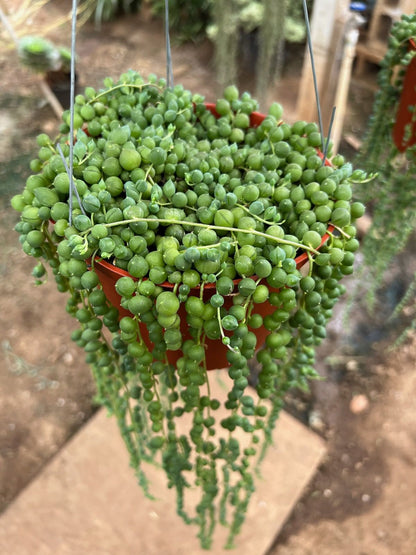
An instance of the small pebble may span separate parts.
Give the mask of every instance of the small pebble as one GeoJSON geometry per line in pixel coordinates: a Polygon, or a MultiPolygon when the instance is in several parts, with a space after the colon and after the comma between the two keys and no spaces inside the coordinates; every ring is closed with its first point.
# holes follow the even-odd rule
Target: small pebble
{"type": "Polygon", "coordinates": [[[42,131],[45,133],[49,134],[53,134],[55,129],[56,125],[54,120],[48,120],[42,124],[42,131]]]}
{"type": "Polygon", "coordinates": [[[316,410],[312,410],[309,415],[309,426],[314,430],[318,432],[323,432],[325,428],[325,424],[323,420],[322,416],[320,412],[316,410]]]}
{"type": "Polygon", "coordinates": [[[363,394],[358,394],[360,395],[356,395],[351,399],[349,409],[350,407],[350,411],[354,414],[359,414],[367,410],[369,406],[369,401],[367,396],[363,394]]]}
{"type": "Polygon", "coordinates": [[[365,214],[363,217],[361,217],[357,223],[357,227],[358,233],[363,235],[367,235],[372,223],[370,216],[369,216],[365,214]]]}
{"type": "Polygon", "coordinates": [[[359,367],[358,362],[355,360],[352,359],[348,361],[346,365],[347,370],[351,371],[352,372],[357,372],[357,371],[359,367]]]}
{"type": "Polygon", "coordinates": [[[74,358],[72,354],[73,353],[67,352],[63,355],[63,362],[67,365],[69,366],[72,365],[74,358]]]}
{"type": "Polygon", "coordinates": [[[79,411],[76,416],[76,420],[80,422],[81,424],[84,421],[85,417],[85,413],[83,411],[79,411]]]}
{"type": "Polygon", "coordinates": [[[381,529],[378,529],[377,532],[377,537],[382,540],[386,538],[387,534],[386,534],[385,530],[381,529]]]}

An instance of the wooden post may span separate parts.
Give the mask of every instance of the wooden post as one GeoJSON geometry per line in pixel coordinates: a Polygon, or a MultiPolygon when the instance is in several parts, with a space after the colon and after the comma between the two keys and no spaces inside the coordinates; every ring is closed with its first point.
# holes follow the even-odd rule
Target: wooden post
{"type": "Polygon", "coordinates": [[[357,24],[351,24],[351,27],[346,34],[341,66],[338,79],[338,85],[334,102],[337,110],[332,136],[332,140],[334,153],[338,152],[339,145],[341,141],[344,122],[348,100],[348,95],[351,78],[352,67],[355,56],[356,46],[359,35],[359,23],[357,19],[357,24]]]}
{"type": "MultiPolygon", "coordinates": [[[[348,14],[349,10],[349,0],[315,0],[311,21],[311,34],[317,78],[318,86],[321,98],[325,85],[328,67],[330,66],[330,61],[335,52],[332,51],[334,32],[338,22],[344,20],[348,14]]],[[[297,107],[297,118],[308,121],[316,121],[317,117],[316,104],[314,100],[313,85],[313,79],[309,54],[306,49],[304,60],[302,76],[298,98],[297,107]]],[[[325,121],[329,120],[333,106],[329,105],[322,105],[323,118],[325,121]]]]}

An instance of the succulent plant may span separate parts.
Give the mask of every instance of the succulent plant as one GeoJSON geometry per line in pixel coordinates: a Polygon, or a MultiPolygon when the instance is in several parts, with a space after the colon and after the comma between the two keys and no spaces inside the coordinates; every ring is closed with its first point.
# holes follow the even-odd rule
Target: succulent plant
{"type": "Polygon", "coordinates": [[[69,112],[64,113],[61,134],[55,140],[44,134],[38,137],[39,150],[24,190],[12,199],[12,206],[21,213],[17,227],[24,252],[39,260],[33,272],[39,283],[45,279],[45,262],[50,266],[59,290],[68,294],[67,310],[80,324],[71,337],[85,352],[97,384],[97,399],[116,417],[141,486],[151,495],[141,462],[160,463],[177,495],[177,514],[198,527],[202,547],[209,548],[216,522],[229,526],[228,548],[241,528],[255,483],[256,470],[272,440],[272,433],[288,389],[308,386],[308,380],[317,376],[314,366],[314,349],[322,340],[335,303],[345,289],[341,279],[353,271],[354,254],[358,247],[354,222],[364,213],[364,205],[353,200],[353,183],[366,177],[337,155],[325,164],[318,150],[323,143],[316,124],[299,121],[291,125],[283,122],[281,104],[273,103],[265,115],[258,114],[256,100],[230,85],[213,106],[181,86],[167,87],[164,80],[130,71],[115,82],[107,77],[100,92],[90,87],[76,97],[74,116],[73,177],[68,175],[70,145],[69,112]],[[210,396],[208,354],[225,353],[225,367],[232,384],[224,402],[210,396]],[[192,486],[201,494],[194,512],[189,511],[186,491],[192,486]],[[102,271],[116,274],[113,292],[103,287],[102,271]],[[256,379],[250,374],[250,362],[255,356],[261,369],[256,379]],[[237,438],[240,433],[246,438],[243,446],[237,438]],[[227,416],[216,417],[221,407],[227,416]],[[188,421],[186,432],[180,426],[188,421]]]}

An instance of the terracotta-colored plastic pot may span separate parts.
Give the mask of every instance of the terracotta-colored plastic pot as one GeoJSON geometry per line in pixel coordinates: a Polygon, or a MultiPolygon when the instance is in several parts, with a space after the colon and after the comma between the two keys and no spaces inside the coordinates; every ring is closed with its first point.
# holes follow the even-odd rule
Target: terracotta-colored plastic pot
{"type": "MultiPolygon", "coordinates": [[[[265,114],[258,112],[252,112],[250,115],[250,127],[254,128],[259,126],[265,118],[266,116],[265,114]]],[[[216,110],[216,104],[214,103],[205,103],[205,105],[208,109],[216,118],[220,117],[216,110]]]]}
{"type": "MultiPolygon", "coordinates": [[[[117,280],[124,276],[131,276],[128,272],[113,265],[102,259],[95,259],[94,264],[94,268],[99,278],[103,290],[111,304],[119,310],[120,318],[132,315],[128,311],[120,306],[121,298],[117,292],[115,286],[117,280]]],[[[229,365],[226,357],[227,349],[220,340],[211,340],[206,338],[205,342],[207,370],[223,368],[229,365]]],[[[181,331],[184,340],[191,338],[187,324],[186,316],[187,314],[183,303],[181,303],[178,314],[181,320],[181,331]]],[[[274,312],[276,307],[267,302],[256,305],[256,312],[260,314],[264,317],[274,312]]],[[[206,302],[216,293],[216,284],[204,284],[203,300],[206,302]]],[[[257,345],[261,346],[264,342],[269,332],[263,327],[253,330],[257,338],[257,345]]],[[[146,344],[151,350],[155,347],[150,340],[145,324],[139,323],[140,332],[146,344]]],[[[183,354],[179,351],[167,351],[167,358],[171,364],[176,364],[178,358],[183,354]]],[[[295,258],[297,269],[302,268],[308,261],[307,253],[303,253],[295,258]]],[[[224,308],[229,309],[233,303],[233,295],[230,295],[225,298],[224,308]]],[[[174,286],[167,281],[160,285],[166,290],[173,290],[174,286]]],[[[190,292],[191,296],[200,296],[200,288],[193,288],[190,292]]],[[[325,234],[322,239],[321,246],[328,240],[329,235],[325,234]]],[[[237,286],[239,280],[237,279],[234,281],[237,286]]],[[[278,290],[270,288],[273,292],[278,290]]]]}
{"type": "MultiPolygon", "coordinates": [[[[416,105],[416,57],[414,57],[407,68],[403,83],[403,87],[398,110],[396,116],[396,121],[393,130],[393,140],[398,149],[402,152],[416,143],[416,121],[412,121],[414,114],[408,108],[416,105]],[[410,135],[407,135],[409,125],[410,125],[410,135]]],[[[409,50],[416,51],[416,43],[412,38],[409,42],[409,50]]]]}
{"type": "MultiPolygon", "coordinates": [[[[97,258],[94,262],[94,268],[100,280],[103,290],[111,304],[117,308],[121,317],[131,315],[128,311],[120,306],[121,298],[114,287],[119,278],[131,275],[127,272],[101,259],[97,258]]],[[[211,340],[207,338],[205,342],[207,370],[212,370],[227,367],[228,363],[226,356],[228,348],[219,340],[211,340]]],[[[184,340],[191,338],[187,325],[185,308],[182,302],[179,311],[181,322],[181,330],[184,340]]],[[[266,302],[256,305],[256,312],[260,313],[263,317],[274,312],[277,308],[266,302]]],[[[250,127],[257,127],[264,120],[265,115],[258,112],[253,112],[250,117],[250,127]]],[[[216,292],[216,284],[206,284],[204,287],[203,298],[206,303],[216,292]]],[[[268,334],[267,330],[263,327],[252,331],[256,334],[258,347],[263,344],[268,334]]],[[[147,346],[151,349],[155,348],[150,340],[145,323],[140,325],[140,332],[147,346]]],[[[181,351],[167,351],[167,358],[171,364],[175,364],[182,355],[181,351]]],[[[298,270],[308,262],[308,255],[304,252],[295,259],[298,270]]],[[[224,308],[228,309],[232,306],[233,300],[231,295],[225,298],[224,308]]],[[[207,108],[218,118],[214,103],[206,103],[207,108]]],[[[173,290],[174,286],[167,281],[160,285],[167,290],[173,290]]],[[[200,297],[200,288],[191,289],[190,295],[200,297]]],[[[325,234],[322,239],[321,246],[328,240],[329,235],[325,234]]],[[[235,280],[236,285],[240,280],[235,280]]]]}

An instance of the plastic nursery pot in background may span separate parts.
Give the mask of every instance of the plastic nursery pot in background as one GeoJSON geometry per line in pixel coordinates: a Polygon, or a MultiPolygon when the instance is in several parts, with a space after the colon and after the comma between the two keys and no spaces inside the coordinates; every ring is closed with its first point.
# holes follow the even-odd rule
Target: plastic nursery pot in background
{"type": "MultiPolygon", "coordinates": [[[[399,151],[403,152],[408,148],[416,143],[416,126],[415,115],[411,108],[416,106],[416,55],[407,67],[403,83],[403,87],[400,99],[399,107],[397,112],[395,124],[393,130],[393,140],[399,151]]],[[[416,43],[412,38],[409,42],[409,50],[416,51],[416,43]]]]}
{"type": "MultiPolygon", "coordinates": [[[[61,70],[51,71],[47,72],[45,76],[45,80],[61,104],[64,109],[70,109],[70,94],[71,88],[70,75],[69,71],[61,70]]],[[[78,81],[78,76],[76,73],[75,78],[75,94],[78,94],[81,90],[78,81]]]]}
{"type": "MultiPolygon", "coordinates": [[[[110,303],[119,310],[120,319],[131,314],[120,305],[121,299],[115,287],[117,280],[124,276],[130,276],[128,272],[113,265],[101,259],[94,259],[94,269],[98,276],[103,290],[110,303]]],[[[208,370],[220,369],[228,366],[227,355],[227,347],[221,341],[205,338],[206,363],[208,370]]],[[[184,340],[191,338],[186,319],[187,314],[183,303],[181,303],[178,313],[181,320],[181,330],[184,340]]],[[[256,305],[256,313],[264,317],[274,312],[276,307],[267,302],[256,305]]],[[[151,341],[145,324],[139,322],[140,333],[147,347],[151,350],[155,347],[151,341]]],[[[256,334],[258,348],[263,344],[268,334],[267,330],[263,326],[252,330],[256,334]]],[[[211,297],[216,293],[216,283],[204,285],[203,298],[204,302],[208,302],[211,297]]],[[[299,271],[308,261],[308,255],[304,252],[295,258],[296,266],[299,271]]],[[[168,362],[174,365],[182,355],[182,351],[167,351],[168,362]]],[[[225,297],[224,308],[229,309],[233,303],[233,294],[225,297]]],[[[168,282],[164,282],[160,285],[166,290],[173,290],[174,285],[168,282]]],[[[200,296],[200,288],[198,287],[190,290],[190,296],[200,296]]],[[[319,249],[328,239],[330,235],[324,234],[319,249]]],[[[237,278],[234,284],[239,284],[237,278]]],[[[270,288],[271,292],[277,289],[270,288]]]]}

